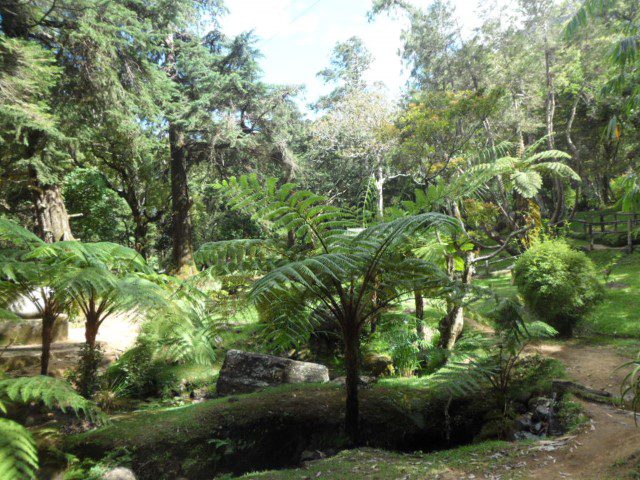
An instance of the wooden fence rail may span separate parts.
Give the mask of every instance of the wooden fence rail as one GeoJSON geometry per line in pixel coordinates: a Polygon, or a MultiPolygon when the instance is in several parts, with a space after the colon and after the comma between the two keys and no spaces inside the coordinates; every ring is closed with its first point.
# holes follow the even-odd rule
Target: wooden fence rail
{"type": "Polygon", "coordinates": [[[633,242],[634,230],[640,227],[640,214],[619,212],[612,213],[604,212],[591,212],[592,217],[597,217],[600,221],[587,220],[581,219],[575,219],[574,222],[582,225],[584,234],[589,242],[589,250],[593,250],[596,236],[604,236],[608,235],[626,233],[627,237],[627,251],[632,254],[634,247],[633,242]],[[614,220],[605,220],[609,216],[613,216],[614,220]]]}

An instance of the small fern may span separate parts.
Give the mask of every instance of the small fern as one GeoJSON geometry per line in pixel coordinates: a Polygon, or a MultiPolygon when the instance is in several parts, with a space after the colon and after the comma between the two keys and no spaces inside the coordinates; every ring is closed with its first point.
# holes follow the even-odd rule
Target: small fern
{"type": "MultiPolygon", "coordinates": [[[[41,403],[51,409],[58,409],[87,417],[95,421],[102,421],[103,417],[95,405],[84,398],[74,391],[69,384],[61,380],[44,376],[37,376],[0,380],[0,412],[6,413],[5,403],[12,403],[29,404],[33,402],[41,403]]],[[[5,480],[14,480],[35,479],[39,464],[36,445],[32,436],[28,430],[16,422],[0,417],[0,479],[5,480]]]]}

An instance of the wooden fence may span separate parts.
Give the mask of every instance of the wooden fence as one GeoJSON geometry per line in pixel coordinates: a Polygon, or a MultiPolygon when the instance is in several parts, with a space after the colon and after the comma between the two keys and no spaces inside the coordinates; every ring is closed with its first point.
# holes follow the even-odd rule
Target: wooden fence
{"type": "Polygon", "coordinates": [[[626,234],[627,239],[626,246],[628,253],[633,252],[634,247],[633,243],[634,231],[640,227],[640,214],[636,213],[610,212],[587,212],[591,219],[574,219],[573,222],[582,225],[583,232],[589,243],[589,250],[593,250],[596,237],[603,237],[609,235],[615,235],[626,234]],[[614,220],[608,220],[611,216],[614,220]]]}

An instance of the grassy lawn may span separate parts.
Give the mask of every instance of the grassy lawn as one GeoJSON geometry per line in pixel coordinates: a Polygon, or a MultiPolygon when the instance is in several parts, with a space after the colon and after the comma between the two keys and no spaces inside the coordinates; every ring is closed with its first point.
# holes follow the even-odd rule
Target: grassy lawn
{"type": "Polygon", "coordinates": [[[581,323],[580,328],[588,335],[603,336],[640,339],[640,252],[628,255],[612,251],[596,251],[589,254],[599,268],[603,270],[610,269],[612,273],[607,277],[603,272],[603,281],[607,282],[605,298],[601,305],[581,323]]]}
{"type": "MultiPolygon", "coordinates": [[[[600,343],[613,339],[620,343],[623,347],[636,339],[640,339],[640,251],[629,255],[616,250],[604,250],[600,251],[589,252],[590,257],[602,273],[602,281],[607,284],[604,301],[578,325],[579,335],[590,338],[600,343]]],[[[476,284],[490,289],[493,294],[502,297],[509,297],[517,294],[517,288],[511,284],[511,276],[507,274],[501,276],[478,280],[476,284]]],[[[477,302],[472,306],[471,310],[483,316],[489,314],[495,306],[495,301],[491,299],[486,299],[477,302]]]]}
{"type": "MultiPolygon", "coordinates": [[[[382,480],[391,479],[415,479],[438,478],[444,479],[477,478],[469,475],[480,475],[488,470],[501,471],[504,465],[511,464],[518,458],[523,445],[496,441],[491,441],[428,454],[405,454],[373,449],[361,449],[344,451],[333,457],[320,461],[312,462],[305,468],[263,472],[251,474],[241,477],[248,479],[295,480],[319,478],[333,480],[354,479],[382,480]]],[[[508,478],[518,478],[516,474],[508,478]]]]}

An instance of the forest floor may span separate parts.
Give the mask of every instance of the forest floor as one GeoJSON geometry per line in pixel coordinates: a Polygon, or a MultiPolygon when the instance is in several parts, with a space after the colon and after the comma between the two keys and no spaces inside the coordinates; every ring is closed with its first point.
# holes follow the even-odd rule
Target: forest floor
{"type": "MultiPolygon", "coordinates": [[[[410,480],[436,479],[441,480],[482,479],[491,480],[558,479],[619,480],[640,478],[640,428],[636,427],[633,414],[607,405],[577,400],[591,420],[566,436],[535,442],[506,443],[502,442],[488,442],[430,454],[404,454],[372,449],[361,449],[342,452],[335,457],[310,463],[301,469],[264,472],[247,475],[252,479],[287,480],[333,479],[410,480]]],[[[565,364],[569,378],[580,384],[619,395],[619,386],[626,372],[617,368],[631,359],[616,345],[589,345],[576,339],[566,342],[543,343],[535,347],[538,352],[561,361],[565,364]]]]}

